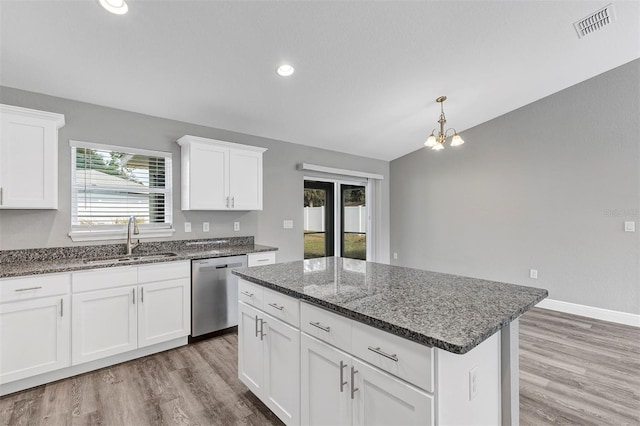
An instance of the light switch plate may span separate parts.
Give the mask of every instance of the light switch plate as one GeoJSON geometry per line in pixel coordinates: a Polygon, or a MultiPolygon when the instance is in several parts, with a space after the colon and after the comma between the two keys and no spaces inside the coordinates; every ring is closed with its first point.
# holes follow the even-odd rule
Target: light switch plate
{"type": "Polygon", "coordinates": [[[234,222],[234,231],[240,231],[240,222],[234,222]]]}
{"type": "Polygon", "coordinates": [[[635,232],[635,222],[633,221],[625,221],[624,226],[625,233],[626,232],[635,232]]]}
{"type": "Polygon", "coordinates": [[[293,220],[284,220],[283,223],[283,228],[286,229],[292,229],[293,227],[293,220]]]}
{"type": "Polygon", "coordinates": [[[185,233],[189,233],[192,232],[191,223],[189,222],[185,222],[184,227],[185,233]]]}

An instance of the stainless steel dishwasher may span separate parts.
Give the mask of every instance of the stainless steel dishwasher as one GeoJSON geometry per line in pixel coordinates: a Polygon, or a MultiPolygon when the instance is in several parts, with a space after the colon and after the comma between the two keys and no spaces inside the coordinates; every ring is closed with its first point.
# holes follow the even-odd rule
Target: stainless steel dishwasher
{"type": "Polygon", "coordinates": [[[237,256],[196,260],[192,260],[192,292],[191,307],[192,311],[191,332],[191,337],[195,337],[232,327],[238,324],[238,278],[230,273],[233,268],[247,266],[247,255],[237,256]]]}

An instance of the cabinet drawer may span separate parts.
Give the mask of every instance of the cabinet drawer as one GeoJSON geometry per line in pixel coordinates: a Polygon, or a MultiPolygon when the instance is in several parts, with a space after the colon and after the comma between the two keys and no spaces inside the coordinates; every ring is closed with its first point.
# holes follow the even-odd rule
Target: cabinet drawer
{"type": "Polygon", "coordinates": [[[308,334],[328,343],[347,352],[351,352],[351,320],[316,306],[301,301],[300,307],[301,315],[301,330],[308,334]]]}
{"type": "Polygon", "coordinates": [[[252,306],[262,309],[263,303],[263,287],[252,283],[242,279],[238,279],[238,299],[252,306]]]}
{"type": "Polygon", "coordinates": [[[181,261],[179,262],[169,262],[146,265],[138,266],[138,279],[139,283],[171,280],[186,277],[190,277],[191,269],[191,261],[181,261]]]}
{"type": "Polygon", "coordinates": [[[264,288],[263,303],[262,310],[269,314],[286,322],[296,327],[299,327],[300,320],[299,300],[271,290],[264,288]]]}
{"type": "Polygon", "coordinates": [[[128,285],[133,285],[137,284],[138,270],[137,266],[128,266],[124,267],[106,268],[80,272],[74,272],[72,275],[72,290],[74,293],[118,287],[128,285]]]}
{"type": "Polygon", "coordinates": [[[357,357],[366,361],[429,392],[433,392],[434,364],[433,366],[434,349],[360,323],[352,321],[352,354],[357,357]]]}
{"type": "Polygon", "coordinates": [[[65,294],[69,293],[70,275],[69,273],[62,274],[40,275],[0,280],[0,291],[1,296],[0,301],[2,303],[65,294]]]}
{"type": "Polygon", "coordinates": [[[248,254],[248,267],[258,266],[265,265],[274,264],[276,260],[276,252],[264,252],[262,253],[252,253],[248,254]]]}

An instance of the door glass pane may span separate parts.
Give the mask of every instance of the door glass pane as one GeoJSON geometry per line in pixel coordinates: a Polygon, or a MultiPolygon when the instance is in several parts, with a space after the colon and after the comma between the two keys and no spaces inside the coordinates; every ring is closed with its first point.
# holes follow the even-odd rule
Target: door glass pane
{"type": "Polygon", "coordinates": [[[342,222],[341,232],[342,248],[342,257],[357,259],[366,260],[366,236],[367,212],[364,186],[350,185],[341,185],[341,206],[342,210],[341,214],[342,222]]]}
{"type": "Polygon", "coordinates": [[[329,256],[333,256],[334,251],[333,202],[333,184],[325,182],[305,181],[304,198],[304,258],[307,259],[329,256]]]}

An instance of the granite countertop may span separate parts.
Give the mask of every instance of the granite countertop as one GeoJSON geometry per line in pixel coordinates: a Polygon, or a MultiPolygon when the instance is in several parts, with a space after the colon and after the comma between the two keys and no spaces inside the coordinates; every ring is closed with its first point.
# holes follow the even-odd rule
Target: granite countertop
{"type": "Polygon", "coordinates": [[[124,266],[186,260],[201,259],[241,255],[260,252],[277,251],[278,248],[254,244],[253,237],[234,237],[226,239],[193,240],[173,241],[154,243],[143,243],[133,251],[132,257],[141,256],[139,260],[122,262],[117,259],[125,257],[123,244],[65,247],[5,251],[0,253],[0,278],[14,277],[43,274],[124,266]],[[174,256],[157,259],[145,259],[144,255],[153,255],[161,253],[174,253],[174,256]],[[87,263],[89,260],[114,260],[107,263],[102,262],[95,264],[87,263]]]}
{"type": "Polygon", "coordinates": [[[425,345],[432,346],[458,354],[466,353],[548,296],[547,290],[434,272],[349,259],[331,257],[232,270],[233,274],[252,282],[280,292],[321,306],[347,317],[425,345]]]}

